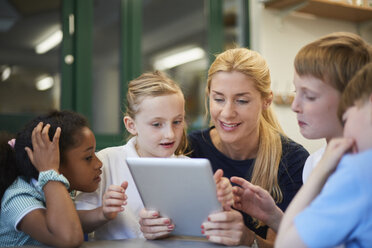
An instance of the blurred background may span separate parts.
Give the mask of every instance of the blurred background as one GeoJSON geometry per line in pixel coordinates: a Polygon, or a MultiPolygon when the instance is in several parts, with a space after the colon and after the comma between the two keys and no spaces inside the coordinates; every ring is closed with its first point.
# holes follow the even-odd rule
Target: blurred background
{"type": "Polygon", "coordinates": [[[59,0],[0,0],[0,129],[15,133],[27,121],[37,115],[55,109],[71,109],[87,116],[96,135],[98,148],[124,143],[124,129],[122,121],[127,83],[145,71],[160,70],[164,71],[179,83],[185,93],[187,120],[190,130],[208,126],[204,116],[204,91],[208,67],[216,54],[228,48],[239,46],[248,47],[261,53],[268,63],[271,71],[272,87],[275,97],[274,108],[285,131],[291,138],[302,144],[312,153],[325,142],[305,140],[299,132],[295,114],[289,109],[293,93],[293,59],[299,49],[308,43],[326,34],[337,31],[346,31],[356,33],[372,44],[372,1],[280,0],[266,1],[250,0],[59,0]]]}

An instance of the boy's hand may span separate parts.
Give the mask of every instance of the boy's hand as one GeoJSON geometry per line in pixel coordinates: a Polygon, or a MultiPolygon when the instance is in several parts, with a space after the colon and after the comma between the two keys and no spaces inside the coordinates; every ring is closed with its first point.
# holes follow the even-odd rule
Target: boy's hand
{"type": "Polygon", "coordinates": [[[126,190],[128,186],[128,182],[124,181],[121,185],[121,186],[114,185],[110,185],[103,197],[103,204],[102,208],[104,217],[108,220],[112,220],[112,219],[116,218],[117,214],[124,211],[124,207],[127,203],[127,197],[125,193],[125,189],[126,190]]]}
{"type": "Polygon", "coordinates": [[[328,144],[324,153],[316,169],[318,168],[323,170],[329,175],[335,170],[341,159],[343,155],[349,151],[353,150],[355,144],[353,139],[349,138],[336,138],[331,140],[328,144]]]}
{"type": "Polygon", "coordinates": [[[169,218],[162,218],[157,211],[142,209],[139,214],[140,218],[140,219],[139,223],[141,227],[141,231],[143,232],[145,238],[148,239],[154,239],[163,238],[169,235],[172,230],[174,230],[174,225],[169,218]]]}
{"type": "Polygon", "coordinates": [[[224,210],[229,211],[234,202],[233,195],[232,186],[228,178],[223,177],[223,172],[220,168],[215,172],[214,177],[214,179],[216,184],[218,201],[220,202],[224,210]]]}
{"type": "Polygon", "coordinates": [[[59,145],[59,141],[61,130],[61,128],[57,128],[52,141],[50,141],[48,133],[50,128],[50,124],[46,124],[43,128],[43,124],[41,121],[33,130],[31,138],[32,142],[33,149],[32,150],[28,147],[24,147],[29,157],[31,162],[39,172],[49,170],[54,170],[59,171],[60,160],[59,145]]]}
{"type": "Polygon", "coordinates": [[[252,184],[246,180],[242,178],[238,177],[232,177],[230,181],[240,186],[233,187],[234,199],[234,207],[239,210],[243,211],[249,215],[265,223],[276,232],[277,232],[280,223],[283,215],[283,213],[280,208],[278,208],[274,200],[270,194],[264,189],[258,186],[252,184]]]}

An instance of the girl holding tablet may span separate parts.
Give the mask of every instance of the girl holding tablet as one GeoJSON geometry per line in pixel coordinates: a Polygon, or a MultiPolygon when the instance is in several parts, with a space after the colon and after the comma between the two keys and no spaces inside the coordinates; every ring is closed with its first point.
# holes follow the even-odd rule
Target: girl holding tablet
{"type": "MultiPolygon", "coordinates": [[[[115,220],[95,230],[95,239],[123,239],[141,237],[152,239],[167,236],[174,229],[174,225],[169,218],[162,218],[158,212],[144,210],[144,206],[125,160],[128,157],[183,157],[187,144],[184,106],[185,102],[183,94],[179,86],[172,80],[160,72],[145,73],[130,82],[126,99],[126,112],[123,120],[126,128],[132,136],[126,145],[107,148],[97,153],[103,164],[102,182],[95,193],[81,193],[76,198],[76,205],[78,209],[91,209],[101,205],[103,194],[111,184],[118,185],[125,181],[129,182],[126,192],[128,199],[125,211],[120,212],[115,220]],[[142,223],[148,224],[150,228],[145,227],[141,228],[142,223]],[[144,213],[150,215],[148,219],[144,213]]],[[[228,179],[222,177],[222,170],[215,175],[221,201],[231,206],[232,202],[232,188],[228,179]]]]}

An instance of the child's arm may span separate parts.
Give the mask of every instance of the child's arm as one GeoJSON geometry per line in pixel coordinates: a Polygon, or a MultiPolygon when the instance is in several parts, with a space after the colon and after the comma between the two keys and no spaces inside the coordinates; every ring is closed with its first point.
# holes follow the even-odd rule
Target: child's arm
{"type": "Polygon", "coordinates": [[[234,197],[234,207],[239,210],[243,211],[249,215],[263,222],[270,227],[273,231],[277,232],[282,218],[283,214],[282,210],[277,206],[274,200],[270,194],[264,189],[258,186],[254,185],[242,178],[238,177],[232,177],[231,181],[237,184],[241,187],[233,187],[234,197]]]}
{"type": "Polygon", "coordinates": [[[222,169],[218,169],[215,173],[214,175],[214,179],[216,184],[218,201],[220,202],[223,207],[224,210],[231,210],[231,206],[232,206],[234,202],[233,195],[232,187],[230,181],[225,177],[223,177],[223,171],[222,169]]]}
{"type": "Polygon", "coordinates": [[[325,183],[337,166],[343,154],[351,148],[354,140],[345,138],[339,138],[330,141],[322,158],[314,170],[310,175],[308,180],[293,199],[285,213],[281,224],[280,225],[278,235],[276,241],[276,247],[283,247],[293,246],[297,247],[305,247],[305,246],[294,224],[294,219],[296,215],[306,208],[320,192],[325,183]]]}
{"type": "Polygon", "coordinates": [[[58,172],[60,160],[59,157],[59,146],[58,146],[61,129],[57,127],[52,143],[49,139],[48,134],[50,126],[49,124],[42,128],[43,123],[39,123],[32,132],[32,140],[33,150],[25,148],[32,163],[40,173],[39,178],[39,183],[45,183],[43,189],[46,201],[46,209],[36,209],[27,214],[19,223],[18,228],[35,239],[42,243],[50,246],[65,247],[72,247],[79,246],[83,241],[83,234],[80,222],[76,210],[65,185],[61,178],[63,178],[58,172]]]}
{"type": "Polygon", "coordinates": [[[89,233],[93,231],[97,228],[104,224],[113,219],[117,216],[119,212],[124,212],[124,207],[127,203],[127,197],[125,191],[128,186],[128,182],[124,181],[120,186],[114,185],[110,185],[106,193],[104,194],[102,202],[102,206],[95,209],[89,210],[78,210],[79,217],[83,227],[84,233],[89,233]]]}

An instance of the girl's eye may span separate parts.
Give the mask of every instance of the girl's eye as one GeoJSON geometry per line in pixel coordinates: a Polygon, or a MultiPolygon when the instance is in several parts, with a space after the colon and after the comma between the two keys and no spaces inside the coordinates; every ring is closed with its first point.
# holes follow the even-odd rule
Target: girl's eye
{"type": "Polygon", "coordinates": [[[178,121],[174,121],[173,124],[178,125],[182,123],[182,121],[180,120],[176,120],[178,121]]]}
{"type": "Polygon", "coordinates": [[[162,124],[155,122],[157,123],[152,123],[151,125],[155,127],[160,127],[161,125],[162,124]]]}
{"type": "Polygon", "coordinates": [[[85,160],[90,161],[93,159],[93,156],[89,156],[85,158],[85,160]]]}

